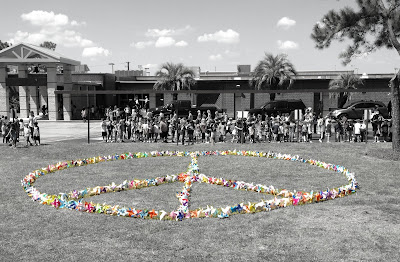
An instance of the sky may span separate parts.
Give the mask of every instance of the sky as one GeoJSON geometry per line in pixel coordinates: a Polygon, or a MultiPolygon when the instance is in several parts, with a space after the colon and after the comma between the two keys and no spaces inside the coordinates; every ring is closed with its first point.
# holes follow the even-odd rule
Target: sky
{"type": "Polygon", "coordinates": [[[118,0],[112,1],[94,0],[70,0],[66,1],[52,0],[38,0],[32,1],[15,0],[2,2],[4,6],[0,15],[0,40],[14,43],[25,42],[38,45],[45,41],[51,41],[57,44],[56,51],[67,57],[88,65],[92,73],[111,73],[112,67],[109,63],[114,63],[114,70],[127,70],[127,61],[131,71],[148,67],[152,75],[164,62],[182,63],[186,66],[199,66],[202,72],[209,71],[224,71],[233,72],[237,70],[237,65],[251,65],[252,70],[266,52],[274,54],[285,53],[298,71],[321,70],[353,70],[357,73],[393,73],[396,68],[400,68],[400,57],[395,50],[380,49],[374,53],[355,59],[347,67],[343,66],[338,56],[349,42],[333,42],[329,48],[321,50],[315,48],[315,44],[310,36],[314,25],[331,9],[339,10],[345,6],[357,8],[354,0],[203,0],[199,1],[181,0],[163,0],[141,1],[118,0]]]}

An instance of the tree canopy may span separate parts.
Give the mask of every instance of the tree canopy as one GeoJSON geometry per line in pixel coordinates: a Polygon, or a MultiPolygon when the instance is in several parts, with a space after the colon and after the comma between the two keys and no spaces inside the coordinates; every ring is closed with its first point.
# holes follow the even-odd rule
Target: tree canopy
{"type": "Polygon", "coordinates": [[[190,68],[186,67],[181,63],[176,64],[169,62],[161,65],[159,70],[155,73],[157,77],[158,75],[159,79],[154,85],[154,89],[159,90],[173,90],[171,91],[180,90],[190,90],[192,86],[196,85],[196,81],[194,78],[195,74],[190,68]]]}
{"type": "Polygon", "coordinates": [[[48,48],[49,49],[55,51],[57,44],[50,41],[44,41],[41,45],[40,43],[40,47],[48,48]]]}
{"type": "Polygon", "coordinates": [[[6,42],[2,42],[0,39],[0,50],[4,49],[10,46],[10,44],[6,42]]]}
{"type": "MultiPolygon", "coordinates": [[[[347,73],[343,74],[340,74],[336,79],[332,79],[329,83],[329,89],[333,90],[336,89],[357,89],[358,86],[364,84],[363,80],[358,76],[352,73],[347,73]]],[[[329,98],[338,98],[338,107],[341,108],[345,105],[347,101],[351,99],[351,93],[349,92],[333,92],[329,93],[329,98]]]]}
{"type": "MultiPolygon", "coordinates": [[[[359,10],[356,11],[351,8],[346,7],[338,11],[332,10],[327,13],[323,17],[313,28],[311,37],[315,42],[317,48],[321,49],[328,48],[333,41],[337,41],[341,42],[347,39],[351,41],[346,50],[339,55],[345,65],[349,64],[356,57],[373,52],[381,48],[395,49],[400,56],[400,44],[399,40],[400,34],[400,0],[356,0],[359,10]]],[[[400,152],[400,115],[399,82],[394,77],[390,83],[391,91],[392,117],[392,146],[394,151],[400,152]]]]}
{"type": "Polygon", "coordinates": [[[331,45],[332,41],[336,41],[343,42],[346,38],[352,41],[348,46],[346,50],[339,55],[344,65],[348,64],[356,57],[373,52],[383,47],[390,49],[395,48],[400,55],[400,45],[398,38],[400,35],[400,0],[356,0],[360,9],[356,11],[348,6],[338,11],[332,10],[325,14],[321,20],[314,26],[311,37],[316,43],[316,47],[320,49],[327,48],[331,45]]]}
{"type": "MultiPolygon", "coordinates": [[[[292,63],[287,59],[287,55],[283,54],[279,54],[275,56],[269,53],[265,53],[265,55],[263,59],[259,61],[255,68],[250,81],[250,85],[255,87],[257,89],[265,89],[278,90],[281,88],[290,87],[294,81],[293,76],[297,74],[297,73],[292,63]]],[[[270,99],[271,101],[275,100],[275,93],[270,93],[270,99]]]]}

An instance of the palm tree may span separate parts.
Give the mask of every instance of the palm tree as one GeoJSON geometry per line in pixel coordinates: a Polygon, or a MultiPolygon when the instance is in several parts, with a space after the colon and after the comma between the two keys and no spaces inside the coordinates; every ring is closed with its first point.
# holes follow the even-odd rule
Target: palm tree
{"type": "MultiPolygon", "coordinates": [[[[334,79],[329,82],[329,88],[330,90],[341,89],[357,89],[358,86],[364,84],[363,80],[359,77],[357,76],[353,73],[343,73],[345,74],[341,74],[336,78],[338,79],[334,79]]],[[[330,92],[329,94],[329,98],[334,99],[338,98],[338,108],[342,108],[346,103],[349,100],[351,100],[351,92],[330,92]]]]}
{"type": "MultiPolygon", "coordinates": [[[[156,72],[156,76],[160,79],[155,83],[153,88],[157,90],[170,90],[174,91],[183,90],[190,90],[192,86],[196,85],[196,80],[194,79],[195,73],[190,69],[186,67],[181,63],[176,64],[169,62],[161,65],[160,70],[156,72]]],[[[174,101],[178,98],[174,93],[174,101]]]]}
{"type": "MultiPolygon", "coordinates": [[[[279,54],[275,56],[269,53],[265,53],[265,57],[259,61],[252,75],[252,79],[250,81],[250,85],[255,87],[257,90],[263,89],[278,90],[281,88],[288,88],[292,85],[294,81],[293,76],[297,74],[297,73],[292,63],[287,59],[287,55],[283,54],[279,54]]],[[[271,101],[275,100],[276,93],[270,93],[270,99],[271,101]]]]}

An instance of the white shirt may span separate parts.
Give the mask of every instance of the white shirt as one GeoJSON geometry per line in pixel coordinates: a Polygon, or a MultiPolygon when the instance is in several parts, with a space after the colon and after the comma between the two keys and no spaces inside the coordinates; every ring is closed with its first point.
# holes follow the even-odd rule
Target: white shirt
{"type": "Polygon", "coordinates": [[[354,133],[355,135],[359,135],[360,134],[361,124],[359,123],[355,123],[354,126],[354,133]]]}

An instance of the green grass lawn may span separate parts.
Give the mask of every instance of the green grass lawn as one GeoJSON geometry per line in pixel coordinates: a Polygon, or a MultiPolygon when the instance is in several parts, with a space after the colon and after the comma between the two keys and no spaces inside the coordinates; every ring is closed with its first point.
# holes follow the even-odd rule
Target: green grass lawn
{"type": "MultiPolygon", "coordinates": [[[[104,260],[215,261],[249,260],[306,261],[334,260],[365,261],[399,261],[398,244],[400,240],[400,188],[400,161],[386,160],[365,152],[374,152],[376,148],[386,153],[390,144],[289,144],[229,144],[183,146],[156,144],[129,143],[123,144],[80,144],[73,142],[25,148],[12,149],[0,144],[1,229],[0,248],[1,261],[51,261],[104,260]],[[356,194],[320,203],[289,207],[268,212],[230,216],[226,219],[208,218],[190,219],[179,222],[171,221],[146,220],[80,212],[64,209],[58,209],[32,201],[21,187],[20,180],[32,171],[61,161],[126,152],[140,152],[158,150],[235,150],[255,150],[297,154],[304,158],[310,158],[344,166],[356,174],[360,187],[356,194]]],[[[346,178],[340,174],[305,164],[273,159],[233,156],[199,157],[200,172],[212,176],[251,182],[299,191],[323,190],[347,184],[346,178]]],[[[190,162],[190,157],[158,157],[113,161],[63,170],[39,178],[34,185],[41,192],[55,194],[97,186],[104,186],[114,182],[118,184],[126,180],[152,178],[185,172],[190,162]]],[[[174,194],[182,189],[183,183],[171,183],[158,186],[96,196],[84,200],[130,207],[162,209],[170,211],[176,209],[180,203],[174,194]]],[[[270,196],[196,182],[191,189],[191,209],[211,205],[218,207],[246,202],[257,202],[270,196]]]]}

